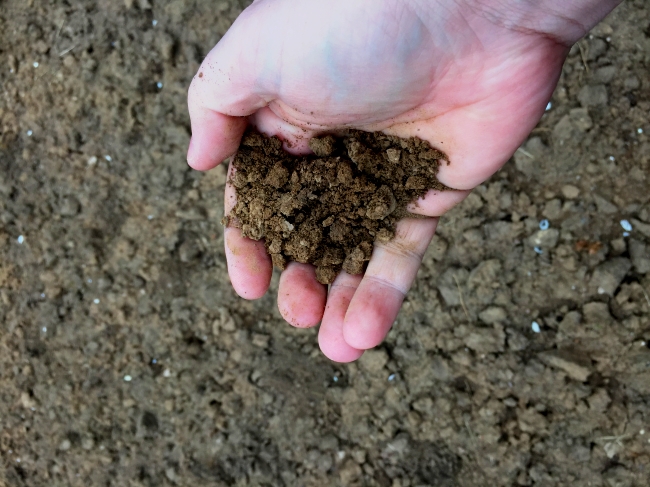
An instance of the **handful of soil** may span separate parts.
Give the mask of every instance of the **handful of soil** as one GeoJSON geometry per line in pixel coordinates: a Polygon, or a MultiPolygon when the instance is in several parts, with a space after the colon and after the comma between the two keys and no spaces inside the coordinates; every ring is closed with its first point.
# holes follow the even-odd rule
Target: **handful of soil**
{"type": "Polygon", "coordinates": [[[311,139],[309,145],[315,155],[293,156],[282,150],[282,142],[276,137],[267,137],[255,132],[246,133],[233,161],[235,172],[230,182],[236,187],[237,204],[225,221],[242,229],[243,236],[256,240],[263,239],[274,266],[284,270],[288,261],[313,264],[316,268],[316,278],[323,284],[330,284],[342,269],[351,274],[361,274],[371,255],[374,241],[387,242],[394,237],[396,221],[410,214],[406,211],[407,204],[422,196],[430,189],[449,190],[436,179],[440,160],[448,160],[445,154],[430,147],[428,143],[417,138],[403,139],[376,132],[350,131],[345,137],[337,138],[330,135],[311,139]]]}

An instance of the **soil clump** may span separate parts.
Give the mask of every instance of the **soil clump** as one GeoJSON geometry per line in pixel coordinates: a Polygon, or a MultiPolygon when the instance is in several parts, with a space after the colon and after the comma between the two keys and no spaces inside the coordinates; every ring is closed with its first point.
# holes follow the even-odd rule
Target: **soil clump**
{"type": "Polygon", "coordinates": [[[440,161],[449,161],[445,154],[418,138],[404,139],[379,133],[351,131],[339,139],[331,135],[312,139],[309,143],[314,155],[295,156],[283,151],[281,139],[250,132],[244,136],[238,153],[233,161],[235,172],[231,180],[237,192],[237,203],[227,221],[241,228],[244,236],[256,240],[265,239],[265,245],[275,267],[284,269],[290,260],[315,265],[317,279],[324,284],[330,284],[342,269],[351,274],[360,274],[370,258],[374,241],[385,243],[394,237],[396,222],[409,214],[406,205],[425,195],[429,189],[449,190],[436,178],[440,161]]]}

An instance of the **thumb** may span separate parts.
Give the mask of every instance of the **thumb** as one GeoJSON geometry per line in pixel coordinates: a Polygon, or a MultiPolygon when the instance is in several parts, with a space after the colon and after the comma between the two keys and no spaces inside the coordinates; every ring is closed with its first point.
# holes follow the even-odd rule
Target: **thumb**
{"type": "Polygon", "coordinates": [[[256,74],[255,69],[255,58],[260,50],[260,37],[250,25],[251,11],[259,9],[263,2],[245,10],[220,41],[205,58],[191,84],[188,93],[188,107],[190,116],[192,135],[187,155],[188,164],[193,168],[199,170],[211,169],[236,152],[247,123],[246,117],[267,104],[263,97],[255,93],[256,74]]]}

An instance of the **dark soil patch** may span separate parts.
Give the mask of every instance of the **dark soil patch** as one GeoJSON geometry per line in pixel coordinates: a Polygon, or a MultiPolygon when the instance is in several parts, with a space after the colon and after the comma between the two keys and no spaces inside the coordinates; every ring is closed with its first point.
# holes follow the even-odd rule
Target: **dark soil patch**
{"type": "Polygon", "coordinates": [[[396,222],[407,215],[406,206],[432,189],[448,189],[437,180],[439,161],[448,159],[445,154],[430,147],[428,143],[417,138],[403,139],[379,133],[351,131],[345,136],[339,139],[330,135],[309,141],[315,155],[293,156],[282,150],[282,142],[276,137],[269,138],[253,132],[246,135],[233,162],[236,172],[231,181],[237,190],[237,204],[231,216],[241,228],[244,236],[257,240],[264,238],[267,251],[272,257],[273,265],[283,270],[289,260],[316,265],[317,280],[328,285],[342,269],[351,274],[360,274],[371,255],[373,241],[386,242],[393,238],[396,222]]]}

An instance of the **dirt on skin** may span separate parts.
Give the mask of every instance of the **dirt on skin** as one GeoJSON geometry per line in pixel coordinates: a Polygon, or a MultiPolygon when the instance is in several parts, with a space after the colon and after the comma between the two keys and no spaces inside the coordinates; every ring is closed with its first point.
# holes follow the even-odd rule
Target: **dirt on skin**
{"type": "Polygon", "coordinates": [[[226,220],[240,227],[244,236],[256,240],[265,239],[265,245],[275,267],[283,270],[289,261],[313,264],[316,268],[316,277],[322,284],[331,284],[341,268],[350,274],[361,274],[371,255],[374,242],[386,243],[393,238],[396,222],[407,215],[407,204],[415,201],[430,189],[447,190],[437,179],[438,164],[447,160],[445,154],[430,147],[428,143],[416,138],[402,139],[379,133],[351,131],[344,137],[336,138],[330,135],[311,139],[309,144],[314,156],[293,156],[282,150],[282,142],[276,137],[266,137],[254,132],[246,134],[233,161],[235,172],[231,182],[236,189],[238,203],[226,220]]]}
{"type": "Polygon", "coordinates": [[[248,2],[235,0],[147,0],[46,2],[6,0],[0,5],[0,487],[229,487],[233,486],[380,487],[647,487],[650,473],[650,135],[650,6],[646,0],[627,0],[571,50],[547,112],[510,162],[441,219],[417,277],[385,342],[350,365],[333,364],[318,351],[317,329],[293,329],[283,321],[276,306],[278,272],[266,297],[245,302],[232,291],[226,268],[223,233],[225,165],[201,174],[184,163],[190,133],[186,91],[202,60],[248,2]]]}

